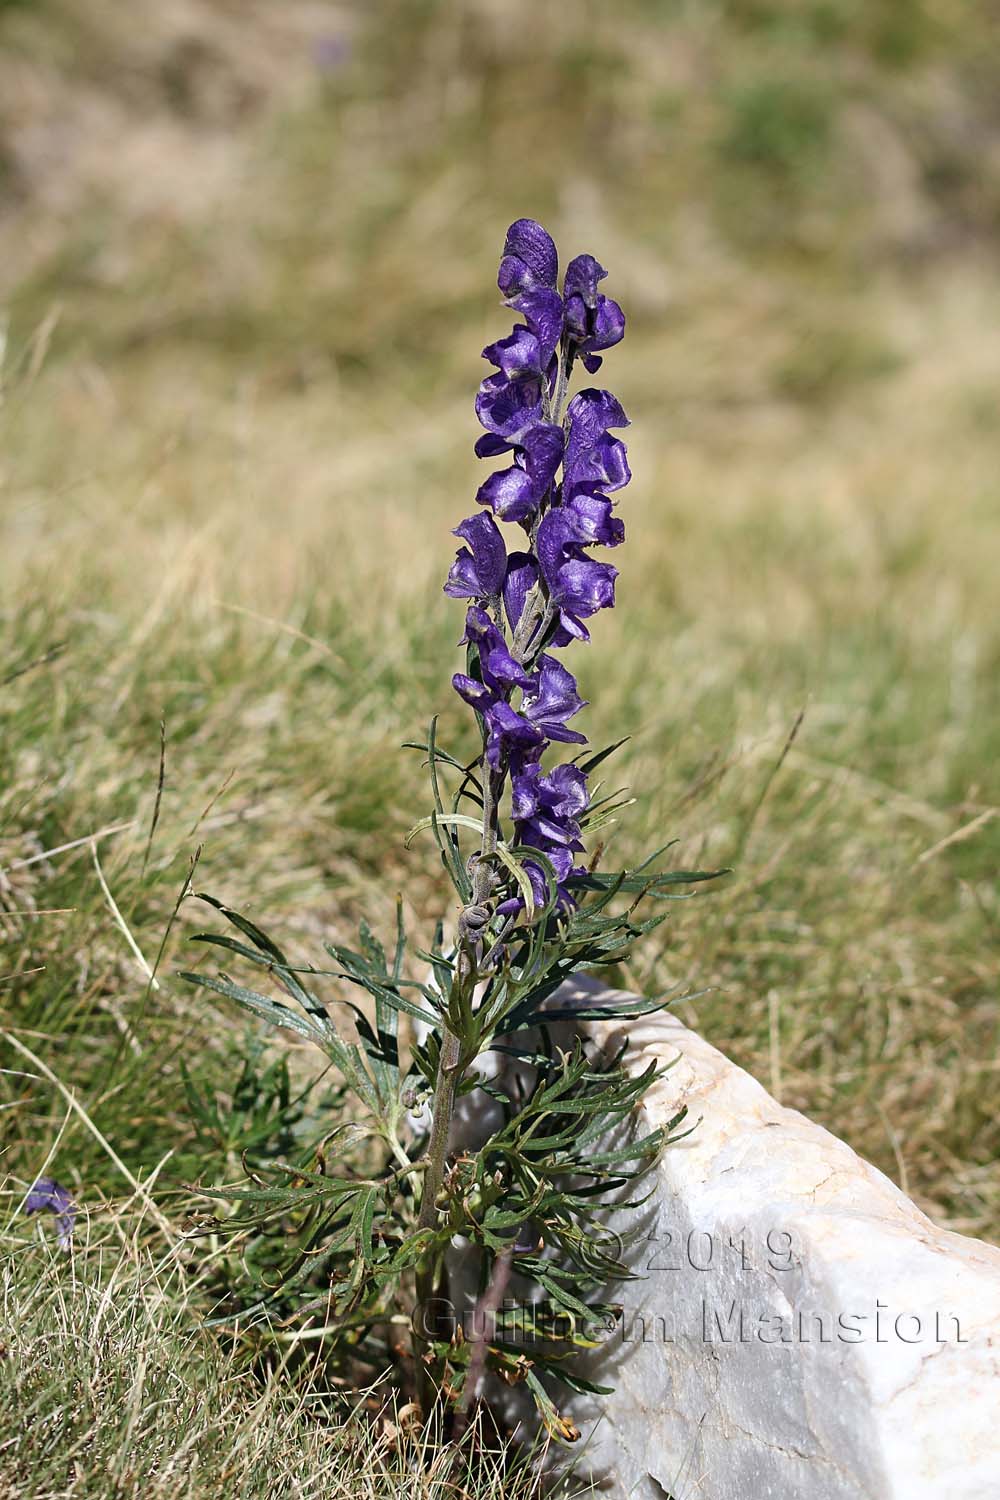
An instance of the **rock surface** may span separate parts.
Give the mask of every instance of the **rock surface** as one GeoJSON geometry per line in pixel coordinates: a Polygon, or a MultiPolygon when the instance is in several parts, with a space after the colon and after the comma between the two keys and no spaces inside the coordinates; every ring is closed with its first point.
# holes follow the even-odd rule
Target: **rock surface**
{"type": "MultiPolygon", "coordinates": [[[[616,1389],[597,1406],[579,1401],[574,1412],[588,1439],[581,1470],[603,1475],[603,1493],[632,1500],[941,1500],[1000,1500],[1000,1249],[939,1229],[890,1181],[833,1135],[773,1099],[760,1084],[674,1017],[664,1014],[629,1023],[631,1065],[677,1061],[645,1097],[642,1130],[666,1123],[685,1103],[692,1132],[664,1152],[648,1183],[641,1238],[628,1253],[641,1278],[622,1287],[623,1320],[593,1357],[589,1374],[616,1389]]],[[[590,1034],[609,1041],[622,1023],[589,1023],[590,1034]]]]}

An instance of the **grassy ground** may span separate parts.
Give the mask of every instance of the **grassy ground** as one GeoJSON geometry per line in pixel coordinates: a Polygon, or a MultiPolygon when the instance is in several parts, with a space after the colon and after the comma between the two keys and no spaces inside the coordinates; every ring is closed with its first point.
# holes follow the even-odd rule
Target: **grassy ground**
{"type": "Polygon", "coordinates": [[[133,1219],[115,1221],[120,1239],[87,1244],[75,1253],[72,1275],[60,1256],[28,1249],[0,1265],[0,1297],[6,1328],[0,1377],[0,1396],[17,1421],[5,1425],[0,1460],[4,1500],[53,1500],[98,1494],[130,1500],[178,1500],[208,1496],[231,1500],[260,1495],[310,1500],[445,1500],[457,1494],[491,1496],[501,1490],[513,1500],[527,1500],[538,1491],[527,1466],[501,1447],[481,1451],[477,1464],[468,1463],[469,1442],[459,1449],[434,1448],[432,1422],[422,1431],[378,1389],[350,1397],[295,1388],[280,1365],[253,1387],[232,1353],[196,1329],[191,1288],[177,1270],[138,1247],[133,1219]]]}
{"type": "MultiPolygon", "coordinates": [[[[690,1019],[789,1103],[836,1129],[950,1227],[996,1239],[1000,1233],[997,974],[1000,684],[998,450],[1000,158],[995,7],[888,3],[630,3],[620,8],[443,3],[149,6],[127,32],[110,0],[0,4],[0,294],[9,316],[0,429],[0,989],[6,1022],[2,1122],[11,1195],[45,1163],[109,1224],[148,1175],[168,1226],[183,1209],[182,1182],[222,1175],[226,1142],[200,1135],[184,1097],[181,1057],[202,1089],[230,1097],[246,1032],[170,978],[203,919],[188,902],[170,919],[198,848],[196,884],[265,918],[306,956],[365,914],[386,925],[397,888],[425,936],[445,897],[426,850],[403,851],[402,835],[428,801],[417,757],[397,748],[439,710],[445,742],[466,744],[470,730],[447,690],[461,613],[439,593],[451,539],[478,482],[471,403],[483,343],[505,330],[491,285],[504,225],[521,212],[544,218],[568,254],[590,248],[609,267],[631,328],[606,373],[634,420],[619,611],[600,620],[580,671],[594,740],[632,733],[617,770],[638,797],[614,838],[622,859],[674,835],[680,857],[735,866],[727,885],[680,909],[670,938],[638,956],[630,983],[715,985],[690,1019]]],[[[157,1342],[182,1338],[165,1289],[157,1342]]],[[[296,1077],[319,1070],[296,1052],[296,1077]]]]}

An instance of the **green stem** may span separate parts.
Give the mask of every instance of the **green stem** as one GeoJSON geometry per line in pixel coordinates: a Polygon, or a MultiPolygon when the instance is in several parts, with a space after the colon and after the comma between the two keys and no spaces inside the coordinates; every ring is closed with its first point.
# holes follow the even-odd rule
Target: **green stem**
{"type": "MultiPolygon", "coordinates": [[[[433,1113],[418,1225],[418,1230],[436,1228],[439,1211],[436,1200],[443,1184],[450,1131],[458,1082],[458,1068],[460,1057],[460,1041],[445,1022],[443,1030],[440,1056],[433,1103],[433,1113]]],[[[425,1265],[418,1264],[415,1280],[417,1321],[414,1327],[414,1347],[417,1395],[425,1418],[429,1415],[435,1395],[433,1378],[420,1346],[428,1344],[429,1323],[433,1315],[433,1305],[437,1290],[435,1282],[435,1256],[428,1254],[425,1265]]]]}

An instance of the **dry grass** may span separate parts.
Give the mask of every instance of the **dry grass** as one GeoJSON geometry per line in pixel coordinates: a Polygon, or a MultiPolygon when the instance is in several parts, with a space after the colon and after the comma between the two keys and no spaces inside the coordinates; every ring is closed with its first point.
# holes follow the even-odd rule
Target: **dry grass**
{"type": "Polygon", "coordinates": [[[136,1500],[169,1500],[210,1495],[225,1500],[277,1496],[308,1500],[470,1500],[502,1493],[525,1500],[539,1493],[530,1465],[483,1443],[435,1451],[432,1422],[423,1431],[380,1389],[349,1398],[318,1380],[291,1381],[280,1365],[264,1377],[194,1328],[190,1290],[178,1268],[139,1249],[128,1223],[119,1226],[125,1244],[79,1244],[70,1263],[43,1244],[27,1245],[0,1260],[0,1293],[5,1331],[0,1368],[0,1393],[18,1421],[6,1427],[0,1446],[0,1491],[6,1500],[63,1500],[86,1495],[136,1500]]]}

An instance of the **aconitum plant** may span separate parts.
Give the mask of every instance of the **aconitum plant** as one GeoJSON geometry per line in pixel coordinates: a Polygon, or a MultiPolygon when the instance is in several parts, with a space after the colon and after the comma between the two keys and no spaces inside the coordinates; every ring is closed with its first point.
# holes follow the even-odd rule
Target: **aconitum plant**
{"type": "Polygon", "coordinates": [[[617,571],[604,553],[625,541],[614,498],[631,479],[621,432],[629,423],[614,394],[573,380],[579,368],[592,378],[625,331],[622,309],[600,289],[607,272],[588,253],[571,259],[559,290],[557,247],[541,224],[522,218],[507,233],[497,280],[505,305],[522,321],[482,352],[492,368],[477,393],[480,459],[505,459],[478,487],[478,508],[454,529],[460,543],[444,592],[465,602],[465,669],[453,675],[454,689],[475,714],[478,746],[470,759],[439,744],[436,717],[417,748],[427,756],[434,807],[409,835],[431,832],[458,900],[409,978],[401,902],[391,958],[363,922],[357,950],[328,943],[333,968],[293,964],[256,923],[204,896],[240,933],[198,935],[267,971],[283,997],[250,990],[224,975],[188,974],[190,980],[311,1041],[334,1064],[353,1107],[291,1162],[247,1150],[250,1184],[199,1190],[237,1205],[233,1216],[207,1225],[241,1235],[240,1256],[263,1295],[226,1289],[240,1327],[302,1320],[359,1381],[393,1363],[401,1388],[427,1412],[436,1400],[460,1429],[491,1374],[528,1389],[550,1434],[572,1440],[577,1431],[558,1405],[559,1390],[597,1390],[574,1369],[573,1355],[596,1344],[617,1316],[606,1288],[632,1274],[604,1219],[681,1123],[644,1135],[634,1129],[635,1109],[657,1070],[630,1071],[625,1049],[611,1055],[587,1032],[587,1021],[644,1014],[666,1003],[564,988],[570,976],[621,962],[637,939],[664,921],[665,907],[645,915],[645,904],[677,898],[677,887],[712,877],[703,871],[658,871],[657,852],[631,872],[601,872],[586,839],[624,804],[590,779],[616,746],[591,754],[576,723],[584,704],[566,658],[582,656],[595,615],[614,604],[617,571]],[[447,1279],[459,1253],[478,1279],[479,1300],[468,1310],[447,1279]],[[345,1007],[358,1039],[348,1039],[328,1007],[345,1007]],[[574,1031],[572,1045],[555,1045],[553,1021],[574,1031]],[[517,1304],[506,1290],[526,1283],[532,1294],[517,1304]],[[356,1168],[345,1166],[341,1144],[351,1141],[356,1168]]]}

